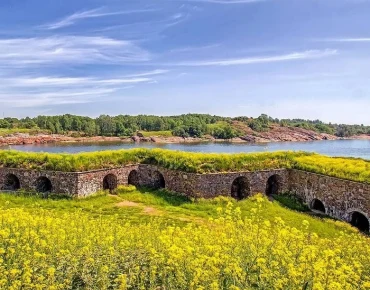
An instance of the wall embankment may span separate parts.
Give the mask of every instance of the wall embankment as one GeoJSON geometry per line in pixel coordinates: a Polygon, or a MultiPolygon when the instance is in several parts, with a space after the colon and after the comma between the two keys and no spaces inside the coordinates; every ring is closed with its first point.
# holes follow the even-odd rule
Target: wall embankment
{"type": "Polygon", "coordinates": [[[299,170],[291,169],[289,172],[289,190],[299,196],[312,208],[314,202],[317,200],[321,201],[325,208],[325,213],[335,218],[348,221],[351,221],[353,212],[358,212],[369,218],[370,212],[370,184],[366,183],[356,182],[299,170]]]}
{"type": "Polygon", "coordinates": [[[24,169],[4,168],[0,168],[0,190],[15,190],[20,189],[38,191],[49,191],[54,192],[59,194],[74,195],[78,195],[78,175],[72,172],[44,171],[30,170],[24,169]],[[50,182],[51,188],[46,188],[47,184],[42,185],[44,180],[49,180],[50,182]]]}
{"type": "MultiPolygon", "coordinates": [[[[20,188],[28,190],[37,190],[37,181],[40,177],[49,179],[52,185],[51,192],[83,197],[104,189],[113,189],[117,186],[131,184],[138,186],[152,187],[157,188],[167,188],[168,190],[184,194],[193,197],[197,197],[212,198],[221,195],[226,196],[230,196],[232,189],[233,182],[239,178],[243,178],[247,181],[241,186],[245,187],[244,197],[253,194],[266,192],[266,184],[270,177],[278,177],[275,187],[271,189],[275,193],[287,191],[289,184],[289,175],[287,169],[267,170],[263,171],[201,174],[190,173],[167,169],[152,165],[130,165],[122,167],[82,172],[75,172],[43,171],[19,169],[7,168],[0,168],[0,190],[15,190],[20,188]],[[9,183],[9,177],[16,178],[19,182],[19,186],[14,186],[14,181],[9,183]],[[107,178],[111,177],[110,181],[104,182],[107,178]]],[[[233,190],[237,192],[243,189],[239,185],[233,190]]]]}
{"type": "Polygon", "coordinates": [[[84,197],[92,194],[100,190],[113,190],[119,185],[131,184],[137,186],[141,186],[157,188],[163,188],[189,196],[194,197],[212,198],[218,196],[231,196],[237,199],[242,199],[257,193],[265,193],[266,195],[277,194],[288,191],[294,193],[304,200],[312,209],[320,211],[332,217],[350,222],[358,227],[369,228],[370,204],[370,184],[351,181],[294,169],[284,169],[244,172],[198,174],[166,169],[155,165],[134,164],[115,168],[81,172],[71,172],[43,171],[7,168],[0,168],[0,190],[15,190],[22,189],[84,197]]]}

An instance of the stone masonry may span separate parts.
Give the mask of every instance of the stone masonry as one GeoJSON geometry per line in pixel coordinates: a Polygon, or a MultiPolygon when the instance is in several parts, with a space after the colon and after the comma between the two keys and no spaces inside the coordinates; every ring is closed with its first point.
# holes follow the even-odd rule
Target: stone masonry
{"type": "Polygon", "coordinates": [[[351,216],[353,212],[359,212],[369,219],[370,211],[370,184],[351,181],[323,175],[292,169],[289,172],[289,190],[302,198],[308,205],[312,205],[313,200],[316,199],[321,201],[325,207],[325,213],[335,218],[347,221],[351,221],[351,216]]]}
{"type": "Polygon", "coordinates": [[[370,184],[350,181],[293,169],[284,169],[249,172],[216,173],[206,174],[197,174],[171,170],[152,165],[135,164],[115,168],[81,172],[67,172],[45,171],[5,168],[0,168],[0,190],[9,190],[9,184],[17,184],[20,189],[31,190],[38,190],[37,181],[41,178],[48,180],[52,186],[50,191],[54,193],[81,197],[85,197],[105,188],[104,181],[108,175],[113,176],[109,184],[113,186],[132,184],[136,186],[163,188],[189,196],[194,197],[212,198],[218,196],[232,196],[232,190],[238,190],[237,184],[244,184],[243,194],[252,195],[259,193],[279,193],[290,191],[302,198],[308,205],[312,205],[314,200],[319,200],[325,208],[325,213],[333,217],[347,221],[351,221],[352,213],[356,212],[362,214],[369,222],[370,208],[370,184]],[[244,178],[242,183],[234,183],[240,177],[244,178]]]}

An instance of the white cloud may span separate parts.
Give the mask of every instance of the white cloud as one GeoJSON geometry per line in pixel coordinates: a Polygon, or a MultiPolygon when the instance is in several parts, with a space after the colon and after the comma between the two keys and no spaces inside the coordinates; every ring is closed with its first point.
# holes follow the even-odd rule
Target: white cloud
{"type": "Polygon", "coordinates": [[[176,13],[169,17],[158,20],[146,21],[135,22],[105,27],[94,30],[96,32],[102,33],[109,32],[118,32],[126,36],[126,38],[143,39],[146,41],[149,39],[159,35],[165,31],[165,30],[175,26],[186,21],[190,16],[190,14],[176,13]]]}
{"type": "Polygon", "coordinates": [[[370,38],[334,38],[330,39],[323,39],[320,41],[333,42],[370,42],[370,38]]]}
{"type": "Polygon", "coordinates": [[[195,61],[181,62],[174,64],[169,65],[186,66],[221,66],[244,65],[262,63],[279,62],[297,60],[311,59],[320,58],[337,54],[337,50],[327,49],[325,50],[310,50],[302,52],[297,52],[289,54],[272,56],[252,57],[239,58],[229,59],[213,60],[201,61],[195,61]]]}
{"type": "Polygon", "coordinates": [[[183,47],[172,49],[168,52],[173,53],[184,53],[197,51],[206,50],[214,48],[219,47],[222,45],[218,43],[217,44],[213,44],[201,46],[191,46],[183,47]]]}
{"type": "Polygon", "coordinates": [[[130,76],[105,78],[93,77],[67,77],[47,76],[31,77],[33,76],[8,77],[2,78],[2,84],[0,88],[0,102],[9,107],[31,107],[50,106],[62,104],[68,104],[85,103],[98,101],[104,98],[108,100],[116,96],[116,93],[122,90],[132,88],[135,86],[145,84],[153,84],[157,82],[153,77],[164,73],[168,71],[159,69],[151,71],[134,74],[130,76]]]}
{"type": "Polygon", "coordinates": [[[89,89],[84,89],[83,91],[77,90],[73,90],[69,89],[56,92],[14,92],[9,98],[9,93],[0,92],[0,100],[4,105],[8,105],[9,107],[22,108],[26,108],[67,104],[89,103],[106,95],[111,94],[117,91],[116,89],[106,89],[93,88],[89,89]]]}
{"type": "Polygon", "coordinates": [[[139,73],[127,75],[126,77],[137,77],[150,76],[164,74],[169,72],[169,70],[159,69],[155,69],[157,70],[154,70],[146,72],[139,73]]]}
{"type": "Polygon", "coordinates": [[[69,26],[74,24],[78,21],[83,19],[103,17],[115,15],[129,14],[136,13],[151,12],[156,10],[149,9],[139,10],[118,11],[114,12],[104,12],[104,8],[96,8],[98,9],[87,10],[82,12],[78,12],[68,16],[64,18],[59,21],[42,26],[42,28],[53,30],[69,26]]]}
{"type": "Polygon", "coordinates": [[[150,59],[150,53],[141,48],[132,41],[120,40],[104,37],[80,36],[55,36],[51,37],[0,39],[0,67],[17,66],[28,66],[44,64],[83,64],[106,63],[116,63],[146,61],[150,59]]]}
{"type": "Polygon", "coordinates": [[[18,78],[8,78],[2,79],[6,87],[42,87],[53,86],[53,87],[66,85],[71,86],[80,86],[95,85],[104,84],[108,85],[125,84],[133,84],[138,83],[149,82],[153,80],[150,78],[116,78],[108,79],[86,78],[77,78],[65,77],[67,78],[59,77],[37,77],[35,78],[22,77],[18,78]]]}

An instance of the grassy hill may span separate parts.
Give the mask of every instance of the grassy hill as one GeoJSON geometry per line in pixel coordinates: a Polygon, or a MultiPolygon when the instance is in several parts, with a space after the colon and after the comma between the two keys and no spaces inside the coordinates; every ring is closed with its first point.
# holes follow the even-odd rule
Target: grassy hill
{"type": "Polygon", "coordinates": [[[172,195],[164,191],[137,190],[132,187],[121,187],[117,196],[102,194],[82,200],[66,199],[48,200],[31,197],[0,194],[0,289],[191,289],[367,289],[370,285],[370,252],[369,239],[346,224],[328,219],[322,220],[292,211],[258,196],[239,202],[226,198],[192,201],[185,197],[172,195]]]}

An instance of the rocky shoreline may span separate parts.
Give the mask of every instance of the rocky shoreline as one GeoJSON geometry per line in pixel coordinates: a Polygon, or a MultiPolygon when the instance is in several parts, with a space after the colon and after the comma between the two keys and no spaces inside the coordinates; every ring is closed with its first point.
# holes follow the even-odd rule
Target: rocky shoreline
{"type": "MultiPolygon", "coordinates": [[[[141,142],[164,143],[190,143],[213,142],[253,143],[284,142],[299,142],[321,140],[333,140],[344,139],[333,135],[321,133],[299,128],[289,127],[278,127],[266,132],[256,132],[254,131],[246,133],[243,137],[230,139],[231,140],[220,139],[216,139],[211,136],[207,136],[200,138],[167,137],[156,136],[148,137],[141,136],[123,137],[106,137],[102,136],[88,137],[73,137],[64,135],[50,134],[52,135],[44,134],[31,135],[22,133],[17,133],[5,136],[0,136],[0,146],[15,145],[37,144],[58,143],[67,142],[71,143],[75,142],[82,143],[115,142],[131,143],[134,142],[138,143],[141,142]]],[[[370,135],[357,135],[347,139],[366,139],[370,140],[370,135]]]]}

